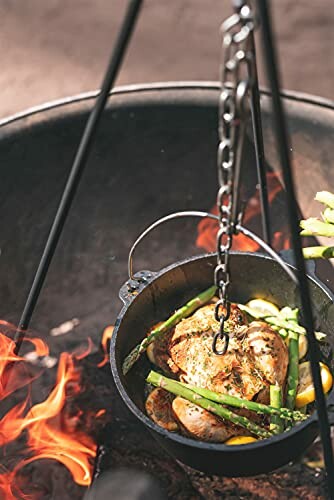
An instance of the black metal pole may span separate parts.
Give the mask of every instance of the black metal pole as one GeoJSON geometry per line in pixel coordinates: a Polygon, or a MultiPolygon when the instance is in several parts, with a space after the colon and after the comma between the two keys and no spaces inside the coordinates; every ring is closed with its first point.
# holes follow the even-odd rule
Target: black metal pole
{"type": "MultiPolygon", "coordinates": [[[[270,210],[268,198],[268,194],[265,163],[262,122],[261,118],[260,97],[256,56],[256,49],[254,35],[253,31],[249,33],[250,47],[250,51],[254,58],[250,62],[250,78],[252,82],[250,93],[251,114],[252,120],[252,127],[254,139],[257,174],[258,181],[260,189],[260,203],[261,209],[262,235],[265,242],[271,244],[270,210]]],[[[242,8],[247,5],[246,0],[233,0],[233,6],[236,13],[242,16],[242,8]]]]}
{"type": "Polygon", "coordinates": [[[92,143],[96,133],[99,122],[111,89],[118,73],[120,67],[140,10],[142,0],[130,0],[127,9],[123,22],[116,40],[106,72],[101,86],[101,90],[97,98],[86,125],[58,208],[42,255],[21,317],[19,323],[15,338],[16,345],[15,349],[16,355],[19,351],[26,332],[28,327],[41,290],[51,261],[53,256],[73,200],[89,155],[92,143]]]}
{"type": "Polygon", "coordinates": [[[276,138],[278,150],[287,196],[287,203],[292,245],[295,257],[303,317],[309,343],[309,349],[313,380],[316,396],[316,402],[319,420],[320,433],[323,447],[329,493],[329,498],[334,499],[334,468],[333,455],[329,424],[325,398],[322,386],[319,363],[320,355],[318,344],[315,336],[311,302],[299,231],[298,213],[294,187],[291,167],[289,143],[284,113],[279,91],[279,80],[276,55],[267,0],[257,0],[263,43],[263,50],[267,76],[272,92],[272,99],[276,138]]]}
{"type": "Polygon", "coordinates": [[[256,57],[256,50],[253,31],[250,35],[251,52],[254,54],[253,69],[253,84],[251,88],[251,108],[252,124],[254,139],[257,173],[260,190],[260,199],[262,222],[262,232],[264,241],[271,244],[270,210],[269,206],[267,182],[266,174],[265,159],[263,139],[263,133],[261,116],[260,99],[258,76],[256,57]]]}

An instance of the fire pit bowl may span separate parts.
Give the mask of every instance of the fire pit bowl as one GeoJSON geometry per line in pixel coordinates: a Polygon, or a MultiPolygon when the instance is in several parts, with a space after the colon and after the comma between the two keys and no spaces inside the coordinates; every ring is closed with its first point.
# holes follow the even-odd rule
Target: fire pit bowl
{"type": "MultiPolygon", "coordinates": [[[[201,442],[167,431],[156,424],[146,416],[144,406],[145,378],[150,369],[150,363],[145,359],[141,359],[124,378],[122,371],[122,362],[131,349],[143,339],[151,326],[171,313],[192,297],[212,284],[216,255],[204,255],[175,264],[153,275],[138,294],[131,296],[123,286],[120,296],[124,302],[124,306],[118,318],[111,345],[111,367],[117,387],[123,399],[129,408],[149,429],[161,445],[178,460],[202,472],[227,476],[248,476],[271,471],[299,457],[313,441],[317,434],[317,420],[315,412],[307,420],[283,434],[245,446],[232,446],[201,442]]],[[[263,297],[281,307],[288,305],[292,307],[300,307],[298,290],[289,276],[285,273],[277,262],[264,255],[245,253],[233,253],[231,260],[231,300],[243,303],[254,297],[263,297]]],[[[328,335],[329,345],[323,352],[327,363],[334,343],[333,331],[334,317],[333,297],[318,280],[309,277],[317,326],[328,335]]],[[[333,419],[334,414],[331,408],[334,397],[333,388],[327,401],[333,419]]]]}
{"type": "MultiPolygon", "coordinates": [[[[100,334],[102,328],[116,319],[119,310],[118,291],[127,276],[127,258],[130,246],[142,230],[155,220],[173,211],[194,209],[209,211],[215,203],[217,185],[216,166],[218,85],[211,83],[183,83],[117,88],[109,100],[76,197],[42,291],[42,295],[32,319],[31,327],[39,332],[47,331],[64,320],[75,317],[81,320],[76,332],[100,334]]],[[[1,247],[0,274],[1,317],[13,322],[18,321],[70,168],[72,160],[95,95],[91,93],[33,109],[0,121],[1,188],[2,226],[0,236],[1,247]]],[[[302,213],[306,217],[319,214],[319,206],[313,199],[316,191],[334,185],[334,171],[331,167],[334,154],[334,105],[320,100],[291,93],[285,100],[292,140],[295,173],[302,213]]],[[[204,249],[196,246],[198,219],[182,219],[158,228],[148,244],[144,243],[136,258],[137,269],[159,269],[188,255],[202,254],[204,249]]],[[[276,165],[275,149],[272,144],[270,104],[268,97],[262,93],[261,102],[263,113],[267,162],[274,172],[276,165]]],[[[252,197],[257,185],[252,141],[246,140],[245,169],[250,178],[244,184],[252,197]]],[[[283,195],[277,202],[272,219],[273,231],[279,231],[286,218],[286,205],[283,195]]],[[[261,230],[258,222],[251,228],[260,234],[261,230]]]]}
{"type": "MultiPolygon", "coordinates": [[[[80,345],[85,345],[89,335],[98,347],[104,327],[115,322],[120,306],[118,293],[127,276],[127,259],[129,248],[140,232],[156,219],[173,211],[194,209],[209,211],[215,203],[217,185],[216,168],[218,84],[190,82],[177,84],[173,83],[117,88],[110,97],[90,157],[31,322],[33,334],[46,338],[53,355],[73,350],[80,345]],[[48,335],[50,329],[76,317],[80,322],[71,333],[55,337],[48,335]]],[[[19,319],[84,126],[96,95],[92,92],[39,107],[0,121],[1,195],[2,225],[0,235],[0,274],[1,318],[16,324],[19,319]]],[[[332,162],[334,155],[334,103],[307,96],[288,92],[284,97],[292,140],[294,167],[301,209],[305,217],[319,214],[319,208],[313,200],[315,192],[334,185],[332,162]]],[[[160,269],[187,256],[204,253],[198,244],[198,220],[172,221],[157,230],[136,256],[136,269],[160,269]]],[[[267,164],[275,174],[277,163],[272,139],[270,102],[267,94],[261,93],[261,104],[263,112],[267,164]]],[[[251,197],[257,191],[253,145],[248,136],[245,158],[248,180],[243,184],[251,197]]],[[[286,209],[284,197],[275,196],[272,223],[273,231],[281,231],[286,209]]],[[[322,278],[332,290],[331,273],[322,273],[322,278]]],[[[250,228],[260,235],[259,217],[250,228]]],[[[173,299],[178,306],[185,298],[181,294],[173,299]]],[[[115,400],[125,409],[115,389],[115,400]]],[[[112,413],[117,416],[116,404],[112,403],[112,413]]],[[[137,419],[138,433],[144,427],[137,419]]],[[[170,313],[166,301],[164,313],[170,313]]]]}

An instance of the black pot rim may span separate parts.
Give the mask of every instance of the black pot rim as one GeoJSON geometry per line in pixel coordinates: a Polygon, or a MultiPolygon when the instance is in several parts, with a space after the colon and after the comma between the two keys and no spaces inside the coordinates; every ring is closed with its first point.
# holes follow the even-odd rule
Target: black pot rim
{"type": "MultiPolygon", "coordinates": [[[[112,374],[117,388],[124,402],[134,415],[147,427],[152,431],[156,432],[166,439],[170,439],[180,444],[192,447],[201,450],[220,451],[234,453],[238,453],[242,450],[245,451],[244,445],[237,445],[231,446],[220,443],[210,443],[196,440],[183,436],[179,434],[170,432],[154,423],[150,418],[141,411],[128,395],[120,376],[116,366],[115,348],[117,339],[118,330],[123,317],[131,303],[141,294],[139,293],[130,303],[124,304],[116,321],[114,333],[111,340],[110,349],[110,361],[112,374]]],[[[247,449],[254,450],[275,444],[290,438],[307,427],[313,425],[317,425],[317,411],[313,411],[315,412],[306,420],[291,428],[290,430],[280,434],[248,444],[247,449]]],[[[189,262],[211,257],[215,253],[207,253],[195,256],[173,263],[157,272],[153,273],[153,277],[148,284],[148,286],[164,274],[177,267],[185,264],[189,262]]],[[[323,290],[332,302],[334,302],[334,296],[318,278],[308,275],[308,279],[312,281],[323,290]]],[[[250,252],[232,251],[231,255],[243,255],[253,257],[259,257],[274,261],[270,256],[257,252],[250,252]]],[[[334,388],[333,386],[326,399],[327,407],[331,405],[334,398],[334,388]]],[[[293,266],[289,265],[293,270],[293,266]]]]}

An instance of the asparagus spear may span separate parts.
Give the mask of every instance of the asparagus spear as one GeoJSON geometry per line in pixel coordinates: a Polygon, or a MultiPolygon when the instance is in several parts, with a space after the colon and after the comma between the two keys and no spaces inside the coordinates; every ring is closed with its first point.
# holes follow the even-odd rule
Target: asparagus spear
{"type": "Polygon", "coordinates": [[[279,316],[288,321],[293,321],[298,324],[299,309],[297,308],[292,309],[291,307],[287,306],[286,306],[282,308],[279,313],[279,316]]]}
{"type": "MultiPolygon", "coordinates": [[[[281,388],[277,385],[270,385],[270,405],[273,407],[277,408],[281,408],[282,406],[282,395],[281,388]]],[[[284,431],[284,424],[280,416],[278,415],[272,415],[271,418],[270,429],[274,434],[278,434],[284,431]]]]}
{"type": "Polygon", "coordinates": [[[334,224],[334,209],[332,208],[327,207],[322,214],[322,216],[325,222],[334,224]]]}
{"type": "Polygon", "coordinates": [[[334,258],[334,246],[317,246],[313,247],[307,247],[303,248],[303,254],[305,259],[316,259],[320,258],[327,259],[334,258]]]}
{"type": "Polygon", "coordinates": [[[240,398],[228,394],[216,393],[207,389],[194,386],[186,383],[178,382],[182,386],[193,391],[201,396],[214,402],[238,408],[247,409],[260,414],[272,415],[276,415],[285,419],[294,420],[303,420],[307,417],[298,411],[292,411],[287,408],[275,407],[240,398]]]}
{"type": "Polygon", "coordinates": [[[160,387],[177,396],[180,396],[189,401],[199,406],[220,417],[246,429],[256,436],[263,438],[268,438],[272,436],[272,433],[268,430],[260,426],[243,416],[235,414],[230,410],[205,398],[194,392],[175,380],[170,379],[151,370],[146,380],[149,383],[157,387],[160,387]]]}
{"type": "Polygon", "coordinates": [[[214,297],[216,290],[216,286],[212,286],[192,299],[179,309],[163,323],[152,331],[148,336],[143,339],[141,343],[136,346],[126,357],[122,365],[123,374],[126,375],[141,355],[153,341],[168,331],[183,319],[190,315],[198,308],[208,302],[214,297]]]}
{"type": "Polygon", "coordinates": [[[303,229],[300,234],[302,236],[315,236],[334,237],[334,224],[332,224],[318,220],[317,218],[310,218],[305,220],[301,220],[300,223],[301,228],[303,229]]]}
{"type": "MultiPolygon", "coordinates": [[[[283,317],[283,319],[280,315],[274,316],[259,315],[254,311],[248,307],[241,304],[237,304],[240,309],[245,312],[251,316],[255,319],[262,319],[266,322],[271,325],[273,329],[279,332],[283,338],[287,337],[287,331],[293,331],[301,335],[306,335],[306,329],[297,323],[296,316],[298,313],[298,309],[290,309],[290,316],[288,320],[283,317]]],[[[316,339],[319,341],[323,341],[327,336],[322,332],[315,332],[316,339]]]]}
{"type": "Polygon", "coordinates": [[[287,408],[293,410],[295,407],[295,402],[298,383],[299,369],[299,335],[297,332],[289,331],[289,362],[287,384],[287,393],[286,404],[287,408]]]}
{"type": "Polygon", "coordinates": [[[269,316],[271,317],[267,317],[263,320],[269,324],[289,331],[292,331],[299,334],[306,334],[306,332],[305,328],[301,326],[297,323],[294,321],[288,321],[275,316],[269,316]]]}
{"type": "Polygon", "coordinates": [[[316,192],[315,200],[320,202],[324,204],[333,209],[334,209],[334,194],[327,191],[316,192]]]}

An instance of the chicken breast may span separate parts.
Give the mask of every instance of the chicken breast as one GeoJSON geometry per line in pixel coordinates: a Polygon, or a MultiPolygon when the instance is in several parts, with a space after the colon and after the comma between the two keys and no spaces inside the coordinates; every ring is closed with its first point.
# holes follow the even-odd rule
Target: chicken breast
{"type": "MultiPolygon", "coordinates": [[[[277,332],[264,322],[255,321],[248,325],[245,316],[236,305],[232,305],[228,327],[230,332],[230,341],[227,353],[221,356],[215,355],[212,350],[213,335],[218,331],[219,325],[214,316],[215,303],[211,303],[198,309],[192,316],[183,320],[154,347],[154,362],[164,370],[168,371],[181,380],[196,386],[206,388],[219,393],[226,393],[250,400],[255,399],[264,403],[269,403],[269,384],[278,384],[283,387],[286,379],[288,364],[288,351],[285,343],[277,332]]],[[[222,442],[233,436],[245,434],[245,430],[222,419],[180,397],[176,397],[171,404],[173,412],[183,432],[197,439],[214,442],[222,442]]],[[[234,409],[235,413],[241,413],[255,421],[263,418],[251,412],[234,409]]]]}
{"type": "Polygon", "coordinates": [[[243,428],[236,426],[229,422],[225,422],[219,418],[202,408],[180,397],[176,397],[172,403],[172,407],[177,418],[180,423],[185,434],[191,437],[209,442],[224,442],[230,437],[236,435],[242,435],[247,433],[243,428]]]}
{"type": "Polygon", "coordinates": [[[146,411],[148,416],[156,423],[170,432],[174,432],[178,430],[179,426],[176,419],[173,414],[172,403],[174,396],[161,388],[155,388],[149,395],[146,401],[145,406],[146,411]]]}
{"type": "Polygon", "coordinates": [[[287,348],[281,337],[266,324],[261,322],[254,322],[248,326],[244,324],[244,317],[236,305],[232,309],[230,328],[234,330],[227,353],[222,356],[215,355],[212,351],[212,337],[220,326],[214,317],[214,303],[198,309],[191,317],[184,320],[176,326],[169,342],[169,351],[172,361],[179,369],[183,380],[194,385],[207,388],[216,392],[226,393],[251,400],[255,396],[265,389],[272,383],[283,385],[286,375],[288,360],[287,348]]]}

